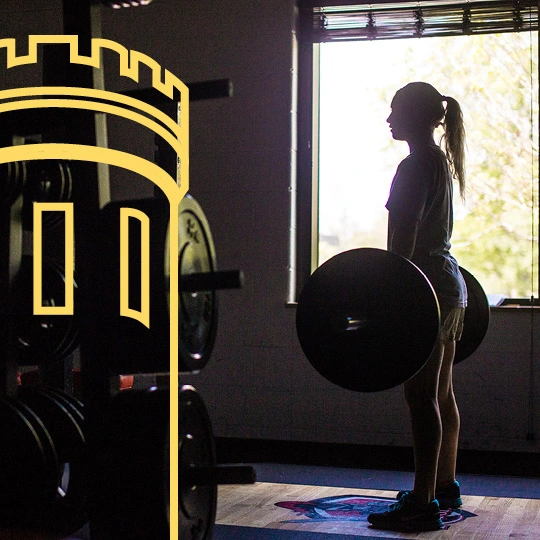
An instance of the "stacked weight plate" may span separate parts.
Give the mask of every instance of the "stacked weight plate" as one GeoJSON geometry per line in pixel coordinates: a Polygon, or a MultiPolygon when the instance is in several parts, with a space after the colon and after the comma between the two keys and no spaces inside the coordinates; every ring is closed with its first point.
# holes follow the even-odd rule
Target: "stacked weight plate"
{"type": "MultiPolygon", "coordinates": [[[[112,202],[101,213],[102,235],[92,297],[98,301],[93,328],[100,341],[96,345],[100,362],[114,373],[167,374],[170,368],[170,313],[168,260],[178,260],[179,277],[178,350],[172,351],[178,358],[180,372],[196,373],[205,367],[213,350],[217,327],[217,289],[241,287],[242,277],[238,271],[219,272],[208,221],[195,199],[188,195],[181,201],[178,211],[179,250],[172,251],[169,244],[169,202],[160,198],[112,202]],[[151,269],[149,323],[120,315],[121,241],[120,212],[126,207],[135,209],[150,218],[149,264],[151,269]]],[[[115,538],[166,538],[170,527],[170,507],[169,464],[171,456],[169,427],[170,399],[167,385],[141,390],[131,390],[114,395],[104,413],[97,459],[99,464],[98,479],[100,490],[93,530],[99,539],[113,533],[115,538]]],[[[211,539],[215,519],[218,483],[253,483],[255,474],[250,467],[218,467],[210,419],[204,401],[194,387],[183,385],[179,393],[179,444],[178,453],[179,475],[179,529],[181,538],[211,539]]],[[[141,231],[130,225],[128,272],[130,288],[129,305],[141,307],[141,231]]]]}
{"type": "MultiPolygon", "coordinates": [[[[92,540],[169,538],[172,512],[170,506],[170,461],[178,452],[179,474],[178,535],[185,539],[211,540],[214,525],[218,483],[255,481],[252,468],[217,466],[211,423],[202,398],[192,386],[181,386],[179,393],[179,447],[170,448],[170,391],[162,376],[158,387],[139,383],[170,372],[170,358],[178,355],[180,372],[198,373],[210,359],[217,330],[217,289],[240,287],[241,272],[219,272],[208,221],[194,198],[185,196],[178,209],[179,247],[170,248],[169,202],[159,198],[110,202],[109,181],[100,160],[83,159],[31,159],[0,165],[1,260],[9,261],[0,274],[0,298],[4,309],[0,330],[2,356],[0,414],[0,536],[5,529],[22,529],[29,539],[46,532],[64,538],[89,521],[92,540]],[[74,213],[75,267],[75,315],[33,315],[34,257],[21,246],[35,228],[33,203],[69,202],[74,213]],[[150,226],[150,311],[147,325],[119,313],[121,246],[119,213],[128,206],[147,216],[150,226]],[[43,385],[17,388],[18,367],[39,366],[39,375],[57,365],[76,351],[80,359],[84,406],[62,387],[55,389],[43,385]],[[170,276],[168,262],[172,260],[179,268],[178,350],[171,350],[170,276]],[[120,390],[121,375],[134,376],[137,389],[120,390]]],[[[104,83],[87,61],[95,50],[91,41],[99,32],[99,3],[116,8],[148,4],[149,0],[104,2],[63,0],[64,35],[43,43],[43,87],[53,87],[58,98],[67,89],[89,90],[103,97],[104,83]],[[68,51],[77,44],[78,55],[68,51]]],[[[27,143],[34,147],[64,148],[63,156],[74,148],[108,150],[105,116],[77,109],[80,104],[71,91],[65,93],[72,107],[68,113],[56,104],[32,110],[14,109],[0,131],[5,146],[27,143]],[[16,138],[9,132],[17,121],[16,138]]],[[[42,307],[64,306],[66,299],[67,236],[62,211],[42,211],[44,257],[41,264],[42,307]]],[[[140,272],[141,242],[133,226],[134,236],[129,236],[129,305],[135,308],[142,278],[140,272]]],[[[220,82],[217,96],[207,83],[197,87],[204,99],[228,94],[231,85],[220,82]]],[[[178,112],[178,98],[160,96],[157,101],[178,112]]],[[[168,176],[175,179],[179,161],[174,154],[168,176]]],[[[151,101],[158,92],[155,88],[141,91],[151,101]]],[[[102,105],[98,96],[91,104],[102,105]]],[[[162,148],[158,154],[172,156],[162,148]]],[[[123,48],[112,48],[122,56],[123,48]]]]}

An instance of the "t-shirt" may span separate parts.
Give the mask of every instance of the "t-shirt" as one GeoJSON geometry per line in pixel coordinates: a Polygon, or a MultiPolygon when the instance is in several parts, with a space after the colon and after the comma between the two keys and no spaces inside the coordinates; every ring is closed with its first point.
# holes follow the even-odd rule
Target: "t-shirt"
{"type": "Polygon", "coordinates": [[[465,307],[467,300],[466,286],[457,262],[450,252],[450,242],[453,226],[453,183],[446,156],[438,146],[432,145],[414,151],[399,164],[393,180],[388,201],[386,207],[389,211],[389,240],[397,222],[413,227],[418,222],[416,241],[411,261],[425,273],[436,292],[440,302],[445,302],[448,306],[465,307]]]}

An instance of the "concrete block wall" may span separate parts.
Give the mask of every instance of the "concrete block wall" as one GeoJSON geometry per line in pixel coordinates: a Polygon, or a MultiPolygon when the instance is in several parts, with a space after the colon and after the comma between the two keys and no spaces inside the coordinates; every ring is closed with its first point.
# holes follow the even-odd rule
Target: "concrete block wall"
{"type": "MultiPolygon", "coordinates": [[[[410,444],[408,420],[400,388],[377,394],[358,394],[335,387],[318,375],[303,356],[295,335],[295,309],[287,306],[291,135],[291,93],[295,0],[266,2],[211,0],[155,0],[149,7],[116,11],[103,10],[103,36],[151,56],[185,82],[229,78],[234,82],[234,98],[193,103],[191,107],[191,193],[198,199],[209,219],[221,269],[242,269],[247,277],[244,289],[220,293],[220,325],[212,361],[200,374],[181,378],[198,388],[209,408],[216,436],[228,437],[405,446],[410,444]]],[[[456,391],[462,414],[462,448],[490,450],[539,451],[538,444],[524,440],[529,430],[540,436],[538,361],[540,346],[538,315],[532,322],[529,309],[497,309],[492,312],[492,324],[483,345],[470,359],[456,367],[456,391]],[[531,332],[534,338],[532,400],[531,391],[531,332]]],[[[8,0],[0,5],[1,37],[16,37],[31,33],[59,32],[58,2],[33,1],[21,8],[18,2],[8,0]]],[[[150,187],[119,175],[113,186],[113,198],[148,196],[150,187]]],[[[120,144],[148,145],[111,122],[111,139],[120,144]]],[[[118,90],[134,86],[130,81],[121,81],[110,68],[107,73],[107,89],[118,90]]],[[[10,85],[10,76],[0,69],[0,85],[10,85]]]]}

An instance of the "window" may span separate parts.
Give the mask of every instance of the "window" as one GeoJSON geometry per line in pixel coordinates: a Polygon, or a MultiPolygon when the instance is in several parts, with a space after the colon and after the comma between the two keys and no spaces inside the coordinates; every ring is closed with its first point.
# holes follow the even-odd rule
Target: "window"
{"type": "Polygon", "coordinates": [[[392,178],[398,163],[409,152],[406,143],[392,140],[386,121],[390,102],[396,90],[411,80],[425,80],[462,103],[466,122],[468,151],[467,162],[468,189],[465,204],[461,202],[456,188],[454,233],[452,251],[460,263],[477,277],[487,292],[510,298],[528,298],[538,291],[538,38],[536,30],[536,7],[525,2],[469,2],[459,5],[446,2],[415,2],[396,4],[385,2],[373,10],[366,5],[318,7],[310,10],[312,28],[310,32],[316,67],[314,71],[316,121],[314,128],[318,152],[317,178],[318,182],[318,264],[342,250],[358,247],[386,247],[386,211],[384,207],[392,178]]]}

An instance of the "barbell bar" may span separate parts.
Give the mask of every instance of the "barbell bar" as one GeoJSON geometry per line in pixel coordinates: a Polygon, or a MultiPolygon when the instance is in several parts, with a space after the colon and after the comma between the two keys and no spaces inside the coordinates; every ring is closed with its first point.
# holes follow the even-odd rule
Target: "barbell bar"
{"type": "MultiPolygon", "coordinates": [[[[375,392],[395,387],[409,379],[425,365],[438,339],[440,327],[440,314],[437,296],[427,277],[410,261],[394,253],[374,248],[362,248],[347,251],[334,256],[318,268],[307,281],[298,301],[296,324],[298,339],[308,360],[317,371],[331,382],[349,390],[364,392],[375,392]]],[[[472,274],[462,269],[469,295],[462,338],[458,343],[455,362],[460,362],[474,352],[483,340],[489,326],[489,305],[484,291],[472,274]]]]}
{"type": "Polygon", "coordinates": [[[190,465],[184,469],[183,473],[187,484],[193,486],[206,486],[246,484],[255,483],[256,477],[253,467],[242,465],[226,465],[204,466],[198,466],[190,465]]]}
{"type": "Polygon", "coordinates": [[[182,293],[232,289],[238,289],[243,287],[244,279],[243,271],[231,270],[229,271],[199,272],[180,276],[179,281],[179,288],[182,293]]]}

